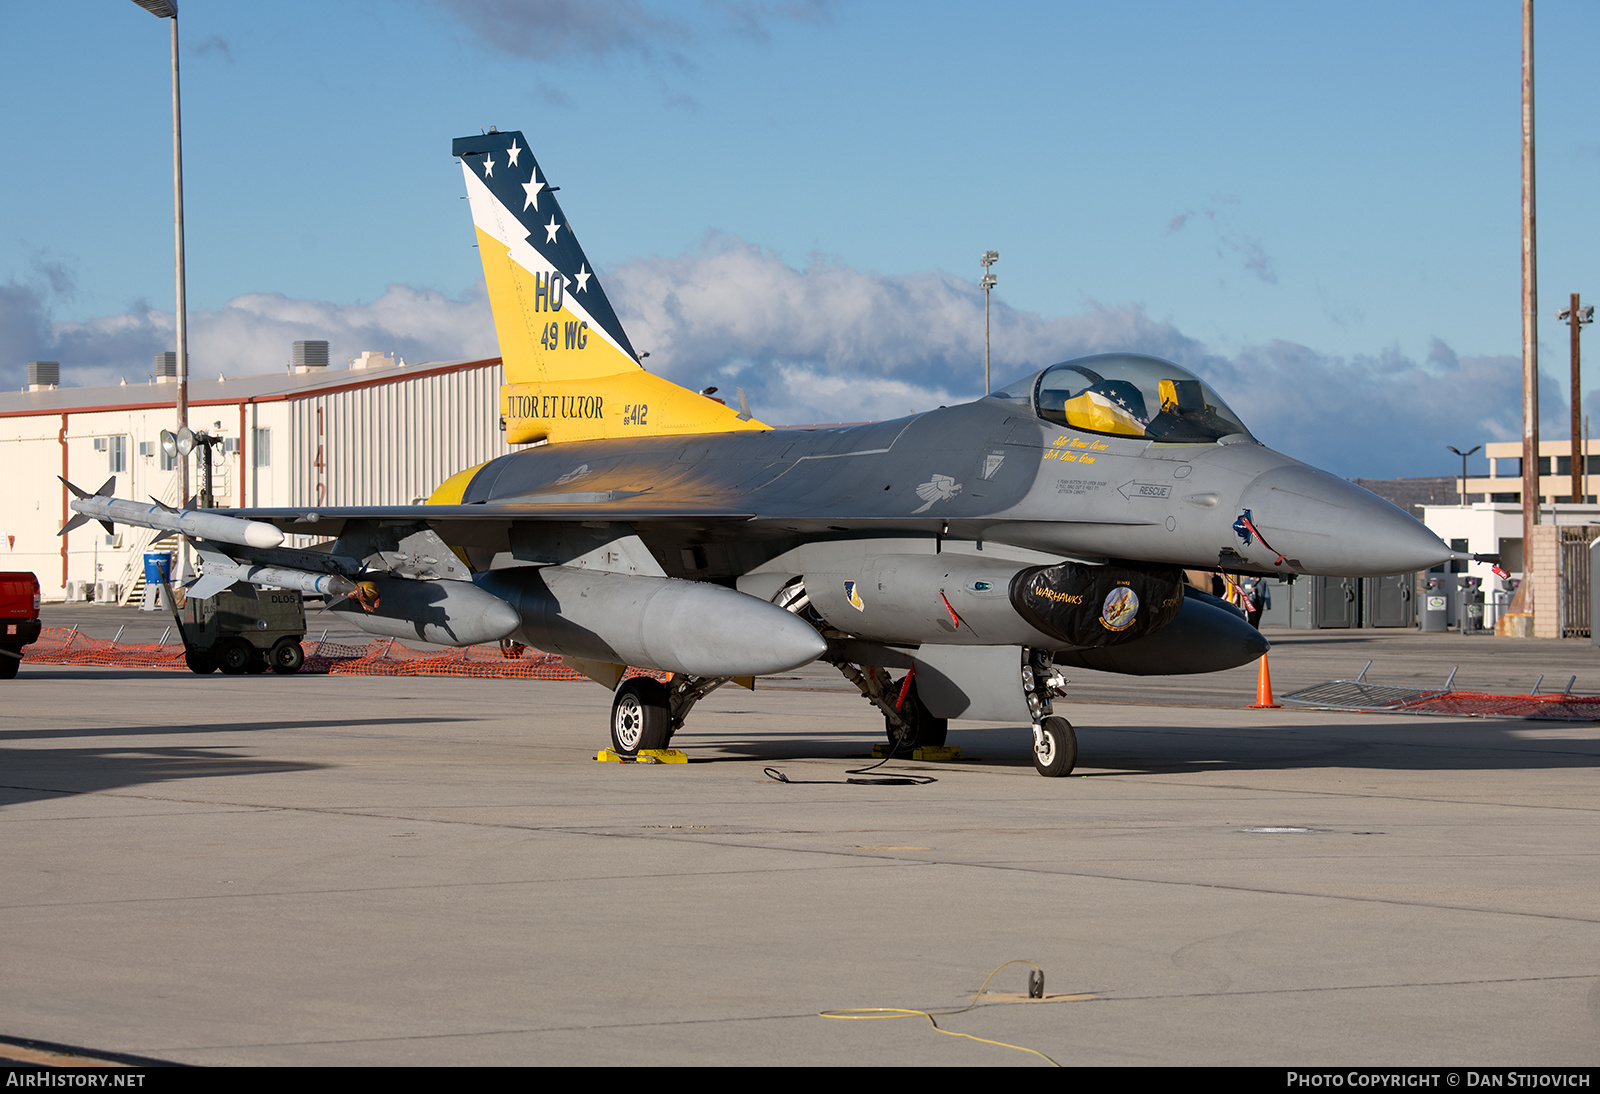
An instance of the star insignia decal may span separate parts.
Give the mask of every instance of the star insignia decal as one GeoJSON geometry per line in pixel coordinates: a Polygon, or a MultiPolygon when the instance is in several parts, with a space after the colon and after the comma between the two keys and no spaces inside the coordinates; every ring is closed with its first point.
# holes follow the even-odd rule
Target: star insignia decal
{"type": "Polygon", "coordinates": [[[593,275],[586,271],[586,264],[581,263],[579,272],[574,276],[577,283],[576,290],[580,292],[586,291],[587,282],[593,275]]]}
{"type": "Polygon", "coordinates": [[[546,186],[537,179],[536,171],[527,183],[522,184],[526,194],[524,211],[531,207],[538,212],[537,198],[540,191],[546,186]]]}
{"type": "Polygon", "coordinates": [[[485,155],[483,167],[485,177],[492,177],[494,166],[492,155],[485,155]]]}
{"type": "Polygon", "coordinates": [[[544,226],[547,233],[547,243],[556,243],[556,235],[562,226],[557,223],[553,215],[550,222],[544,226]]]}
{"type": "Polygon", "coordinates": [[[523,149],[518,146],[515,139],[510,147],[506,150],[508,162],[510,166],[517,166],[518,162],[518,157],[523,149]]]}

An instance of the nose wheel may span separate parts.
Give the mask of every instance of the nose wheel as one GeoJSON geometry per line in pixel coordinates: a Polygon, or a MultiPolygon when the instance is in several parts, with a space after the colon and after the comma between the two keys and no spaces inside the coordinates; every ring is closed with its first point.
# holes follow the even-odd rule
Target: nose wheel
{"type": "Polygon", "coordinates": [[[1039,774],[1048,777],[1060,777],[1068,775],[1075,766],[1078,749],[1075,733],[1070,723],[1064,718],[1052,715],[1044,718],[1032,728],[1034,733],[1033,754],[1035,766],[1039,774]]]}

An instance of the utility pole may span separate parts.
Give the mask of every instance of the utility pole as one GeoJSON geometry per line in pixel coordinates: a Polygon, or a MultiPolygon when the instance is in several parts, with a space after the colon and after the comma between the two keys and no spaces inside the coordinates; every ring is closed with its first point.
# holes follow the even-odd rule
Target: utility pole
{"type": "Polygon", "coordinates": [[[990,250],[985,252],[980,261],[984,271],[980,284],[985,296],[985,359],[983,395],[987,396],[992,389],[990,373],[990,292],[997,283],[997,278],[989,269],[999,258],[998,251],[990,250]]]}
{"type": "Polygon", "coordinates": [[[1533,0],[1522,0],[1522,234],[1523,432],[1522,487],[1524,578],[1519,590],[1519,610],[1528,611],[1534,553],[1532,536],[1539,519],[1539,434],[1535,215],[1533,0]]]}
{"type": "Polygon", "coordinates": [[[1593,321],[1594,306],[1581,307],[1579,294],[1572,293],[1570,307],[1557,310],[1556,319],[1570,323],[1571,330],[1571,385],[1570,396],[1572,453],[1571,468],[1572,502],[1582,504],[1586,493],[1583,484],[1582,469],[1586,468],[1587,454],[1586,444],[1580,449],[1581,396],[1580,375],[1580,327],[1593,321]]]}

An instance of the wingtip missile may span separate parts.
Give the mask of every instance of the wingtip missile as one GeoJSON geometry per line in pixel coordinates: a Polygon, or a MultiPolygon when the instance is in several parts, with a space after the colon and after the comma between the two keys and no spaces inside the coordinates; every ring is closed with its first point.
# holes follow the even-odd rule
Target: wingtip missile
{"type": "MultiPolygon", "coordinates": [[[[93,496],[76,486],[62,476],[56,476],[78,499],[87,499],[110,496],[114,490],[116,476],[112,475],[93,496]]],[[[58,536],[65,535],[96,517],[79,512],[71,517],[58,532],[58,536]]],[[[116,534],[112,521],[100,518],[100,522],[108,534],[116,534]]]]}
{"type": "Polygon", "coordinates": [[[277,547],[283,542],[283,533],[273,525],[216,512],[190,509],[174,510],[158,502],[150,505],[109,496],[116,480],[113,476],[96,494],[91,495],[62,480],[78,497],[69,504],[77,515],[64,524],[61,535],[92,519],[100,520],[108,531],[114,531],[113,522],[165,531],[176,532],[193,537],[261,548],[277,547]]]}

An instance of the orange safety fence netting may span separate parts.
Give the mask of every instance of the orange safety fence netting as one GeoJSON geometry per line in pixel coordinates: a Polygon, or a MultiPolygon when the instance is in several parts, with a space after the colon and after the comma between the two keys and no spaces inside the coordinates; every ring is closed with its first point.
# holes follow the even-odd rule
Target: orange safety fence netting
{"type": "MultiPolygon", "coordinates": [[[[358,644],[308,638],[302,642],[306,657],[301,672],[336,675],[391,675],[576,680],[586,677],[565,665],[559,656],[519,646],[482,645],[438,650],[415,650],[394,639],[382,638],[358,644]]],[[[173,643],[125,644],[111,640],[91,638],[72,628],[44,627],[39,640],[24,650],[25,663],[186,669],[183,645],[173,643]]],[[[648,675],[663,679],[669,674],[629,669],[629,675],[648,675]]]]}
{"type": "Polygon", "coordinates": [[[1475,692],[1445,692],[1398,705],[1392,709],[1398,712],[1550,720],[1587,721],[1600,720],[1600,697],[1579,697],[1560,694],[1525,695],[1499,695],[1475,692]]]}

